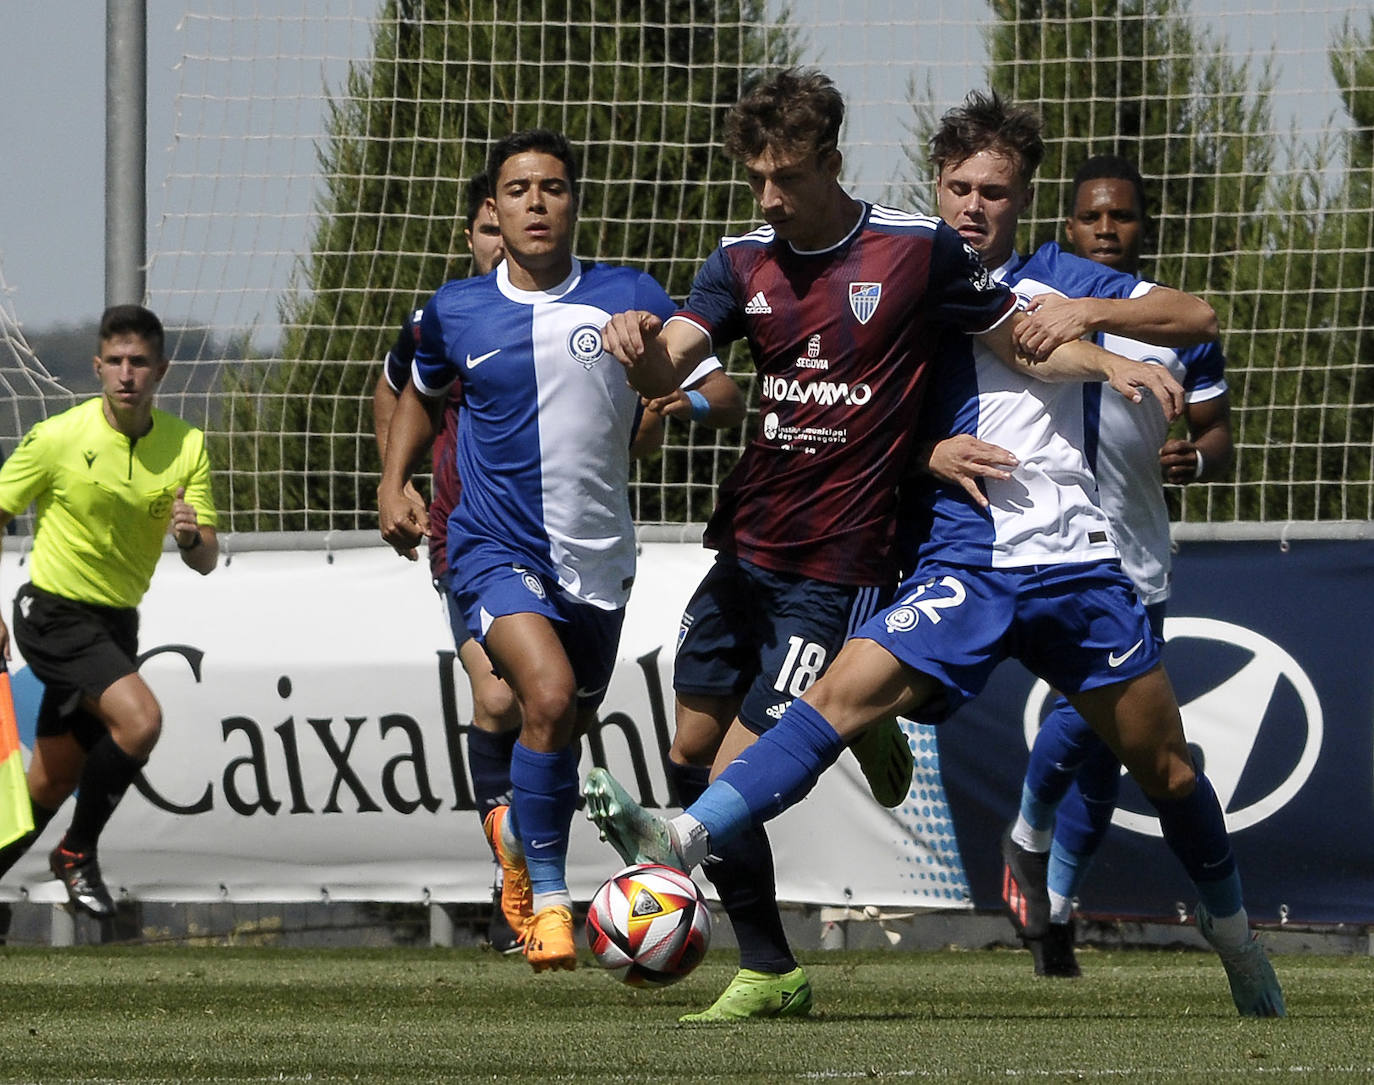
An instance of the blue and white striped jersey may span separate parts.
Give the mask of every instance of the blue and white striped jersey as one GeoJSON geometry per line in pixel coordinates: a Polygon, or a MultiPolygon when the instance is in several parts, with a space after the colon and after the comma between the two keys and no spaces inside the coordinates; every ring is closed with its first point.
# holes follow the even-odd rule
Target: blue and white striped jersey
{"type": "MultiPolygon", "coordinates": [[[[913,485],[903,533],[907,544],[906,569],[927,558],[980,567],[1008,568],[1110,559],[1119,556],[1107,515],[1102,508],[1093,467],[1098,441],[1103,384],[1045,383],[1012,370],[971,338],[951,336],[927,395],[921,430],[928,439],[964,432],[1011,450],[1021,462],[1008,481],[983,480],[990,509],[977,509],[960,489],[925,477],[913,485]]],[[[1051,243],[1026,260],[1016,256],[993,273],[1024,299],[1051,292],[1069,296],[1130,297],[1140,280],[1068,254],[1051,243]]],[[[1131,404],[1121,399],[1121,406],[1165,421],[1156,403],[1131,404]]]]}
{"type": "Polygon", "coordinates": [[[603,351],[601,330],[612,314],[631,309],[647,309],[667,320],[676,307],[652,277],[633,269],[575,261],[568,279],[549,290],[530,292],[512,286],[505,262],[487,277],[446,282],[425,307],[413,368],[413,382],[425,396],[441,396],[457,383],[463,397],[457,455],[463,493],[449,520],[449,566],[473,574],[514,561],[553,580],[576,599],[609,611],[626,605],[635,571],[635,543],[628,497],[629,449],[642,408],[617,359],[603,351]]]}

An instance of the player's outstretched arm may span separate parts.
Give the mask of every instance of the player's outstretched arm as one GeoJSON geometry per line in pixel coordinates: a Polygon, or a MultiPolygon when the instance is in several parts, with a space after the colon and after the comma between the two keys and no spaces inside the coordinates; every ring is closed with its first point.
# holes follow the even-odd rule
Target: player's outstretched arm
{"type": "Polygon", "coordinates": [[[1149,394],[1158,400],[1170,422],[1182,413],[1184,402],[1183,388],[1163,366],[1131,360],[1107,351],[1086,340],[1075,340],[1057,347],[1044,361],[1036,362],[1018,353],[1014,345],[1015,329],[1025,314],[1018,314],[976,337],[1003,363],[1035,379],[1053,383],[1069,381],[1106,381],[1127,399],[1140,404],[1149,394]]]}
{"type": "Polygon", "coordinates": [[[373,394],[374,433],[380,458],[384,461],[389,437],[391,422],[395,412],[399,398],[387,379],[384,368],[378,378],[373,394]]]}
{"type": "Polygon", "coordinates": [[[432,443],[438,428],[438,415],[442,408],[442,399],[422,397],[412,383],[405,388],[398,400],[391,424],[381,478],[378,488],[379,527],[383,538],[400,554],[413,561],[418,557],[416,547],[429,531],[427,510],[409,483],[415,466],[432,443]]]}
{"type": "Polygon", "coordinates": [[[1218,322],[1213,308],[1200,298],[1169,287],[1155,286],[1145,293],[1131,298],[1067,298],[1052,292],[1037,296],[1032,300],[1023,320],[1018,323],[1015,337],[1018,350],[1037,361],[1045,360],[1059,345],[1093,334],[1110,333],[1161,346],[1181,347],[1210,342],[1218,335],[1218,322]]]}
{"type": "MultiPolygon", "coordinates": [[[[400,398],[389,382],[384,368],[378,379],[373,395],[374,433],[378,448],[380,462],[385,465],[391,422],[400,398]]],[[[424,499],[411,482],[407,482],[405,488],[406,495],[414,502],[424,504],[424,499]]]]}
{"type": "Polygon", "coordinates": [[[655,314],[642,310],[631,310],[614,315],[603,329],[603,345],[625,368],[629,384],[648,400],[667,396],[678,388],[682,380],[709,355],[710,342],[700,330],[682,321],[672,321],[666,324],[655,314]]]}

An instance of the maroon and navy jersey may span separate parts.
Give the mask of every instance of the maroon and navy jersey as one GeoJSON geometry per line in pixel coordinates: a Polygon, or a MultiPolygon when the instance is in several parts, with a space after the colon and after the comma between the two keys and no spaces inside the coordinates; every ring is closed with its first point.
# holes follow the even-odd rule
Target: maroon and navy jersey
{"type": "Polygon", "coordinates": [[[882,585],[894,578],[893,541],[897,483],[908,470],[927,367],[944,328],[976,333],[993,327],[1016,307],[1012,292],[995,282],[958,234],[937,219],[865,204],[859,223],[847,238],[823,252],[802,252],[777,239],[771,226],[722,242],[698,274],[686,306],[675,315],[704,329],[717,352],[735,338],[747,338],[759,376],[759,428],[721,489],[705,537],[706,545],[775,571],[837,584],[882,585]]]}
{"type": "MultiPolygon", "coordinates": [[[[432,577],[438,581],[448,569],[447,544],[448,519],[460,496],[461,482],[458,472],[456,454],[459,412],[461,396],[455,385],[455,391],[445,403],[440,430],[432,444],[432,495],[428,512],[430,527],[428,546],[432,577]]],[[[415,309],[403,324],[395,342],[385,359],[385,374],[389,385],[398,395],[411,380],[411,369],[419,334],[419,321],[424,309],[415,309]]]]}

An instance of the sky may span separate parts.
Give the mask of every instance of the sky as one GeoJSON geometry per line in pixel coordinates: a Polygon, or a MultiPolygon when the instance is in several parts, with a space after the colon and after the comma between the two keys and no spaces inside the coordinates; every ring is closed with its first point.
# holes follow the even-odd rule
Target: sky
{"type": "MultiPolygon", "coordinates": [[[[0,38],[0,141],[6,163],[0,171],[0,274],[7,289],[6,301],[27,327],[75,323],[99,314],[104,304],[104,225],[105,5],[94,0],[8,0],[0,38]]],[[[174,48],[181,3],[148,0],[148,53],[149,187],[154,184],[151,165],[172,133],[174,48]]]]}
{"type": "MultiPolygon", "coordinates": [[[[0,47],[0,144],[6,152],[0,178],[0,301],[29,330],[95,318],[104,305],[104,55],[105,5],[95,0],[5,0],[0,47]]],[[[900,164],[880,146],[905,94],[905,76],[912,66],[931,65],[942,81],[977,79],[981,51],[978,6],[966,0],[850,0],[840,8],[830,0],[792,0],[792,10],[808,30],[816,61],[830,69],[846,95],[871,99],[877,105],[853,116],[847,136],[852,146],[850,157],[869,179],[861,195],[879,197],[873,177],[886,178],[900,164]],[[923,17],[919,24],[893,30],[880,24],[909,17],[913,9],[923,17]],[[969,58],[964,68],[939,68],[953,56],[969,58]],[[836,13],[872,26],[838,26],[836,13]],[[881,64],[867,62],[879,54],[897,59],[881,64]]],[[[1229,0],[1195,0],[1192,9],[1236,46],[1274,52],[1281,69],[1280,89],[1291,88],[1286,107],[1305,126],[1318,127],[1336,106],[1325,71],[1325,43],[1346,12],[1368,11],[1367,6],[1342,0],[1309,0],[1305,15],[1295,15],[1287,0],[1229,0]]],[[[295,14],[333,10],[356,13],[376,10],[372,0],[147,0],[148,58],[148,212],[153,224],[163,209],[161,187],[172,159],[182,56],[190,46],[178,27],[186,9],[295,14]]],[[[300,203],[302,223],[311,195],[306,184],[289,197],[300,203]]],[[[958,87],[940,86],[945,95],[962,93],[958,87]]],[[[150,253],[156,231],[149,225],[150,253]]]]}

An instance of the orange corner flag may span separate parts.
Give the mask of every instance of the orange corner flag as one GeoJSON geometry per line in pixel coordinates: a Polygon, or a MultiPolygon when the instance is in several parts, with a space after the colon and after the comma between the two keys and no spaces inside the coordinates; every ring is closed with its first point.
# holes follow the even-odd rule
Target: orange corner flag
{"type": "Polygon", "coordinates": [[[29,798],[9,675],[0,659],[0,846],[7,844],[33,830],[32,810],[29,798]]]}

